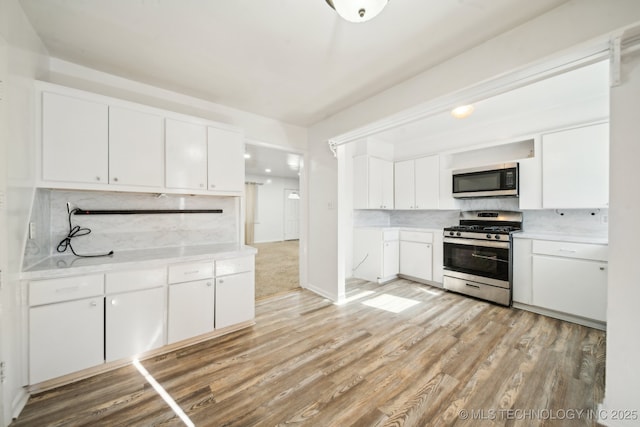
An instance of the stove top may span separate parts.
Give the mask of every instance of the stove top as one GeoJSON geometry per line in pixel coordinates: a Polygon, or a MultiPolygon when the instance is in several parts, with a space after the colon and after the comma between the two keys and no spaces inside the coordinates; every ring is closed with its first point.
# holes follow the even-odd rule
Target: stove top
{"type": "Polygon", "coordinates": [[[460,224],[444,228],[444,237],[451,237],[468,238],[490,240],[488,239],[503,240],[508,240],[511,233],[520,231],[522,227],[522,213],[518,212],[502,211],[468,211],[460,213],[460,224]]]}
{"type": "Polygon", "coordinates": [[[519,231],[520,227],[507,225],[503,226],[498,226],[468,225],[457,225],[455,226],[447,227],[443,230],[448,231],[453,231],[476,232],[480,232],[484,233],[488,232],[495,233],[507,234],[515,231],[519,231]]]}

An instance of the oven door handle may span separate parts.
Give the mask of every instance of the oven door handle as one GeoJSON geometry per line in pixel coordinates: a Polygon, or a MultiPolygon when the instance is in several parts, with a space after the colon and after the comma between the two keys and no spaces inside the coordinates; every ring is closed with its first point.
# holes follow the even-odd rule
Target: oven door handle
{"type": "Polygon", "coordinates": [[[507,263],[510,261],[506,260],[498,259],[497,255],[495,256],[487,256],[479,255],[475,253],[472,253],[471,256],[477,258],[485,259],[493,261],[503,262],[507,263]]]}
{"type": "Polygon", "coordinates": [[[509,249],[511,244],[507,241],[476,240],[472,239],[460,238],[449,238],[445,237],[442,241],[446,244],[462,245],[483,247],[500,248],[509,249]]]}

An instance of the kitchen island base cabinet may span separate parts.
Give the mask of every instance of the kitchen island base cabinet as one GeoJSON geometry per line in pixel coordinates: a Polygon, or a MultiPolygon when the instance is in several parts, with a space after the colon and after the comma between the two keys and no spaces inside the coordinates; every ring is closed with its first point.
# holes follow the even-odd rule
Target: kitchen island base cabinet
{"type": "Polygon", "coordinates": [[[215,291],[213,279],[204,280],[170,285],[169,290],[168,333],[168,343],[170,344],[210,332],[214,331],[214,305],[215,291]]]}
{"type": "Polygon", "coordinates": [[[164,314],[165,306],[165,295],[166,291],[163,287],[109,296],[106,299],[105,328],[106,358],[107,362],[113,361],[134,356],[162,346],[165,342],[164,314]]]}
{"type": "Polygon", "coordinates": [[[96,297],[81,300],[59,303],[29,308],[29,383],[34,384],[80,370],[102,364],[104,360],[104,297],[96,297]]]}

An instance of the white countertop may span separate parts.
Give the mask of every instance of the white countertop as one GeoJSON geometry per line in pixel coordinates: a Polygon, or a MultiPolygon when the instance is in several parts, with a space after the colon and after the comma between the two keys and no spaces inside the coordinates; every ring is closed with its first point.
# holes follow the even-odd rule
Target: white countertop
{"type": "Polygon", "coordinates": [[[111,256],[86,258],[81,258],[70,255],[61,255],[51,256],[24,270],[21,275],[21,279],[33,279],[58,277],[71,275],[103,272],[130,267],[138,268],[142,262],[147,267],[175,262],[184,262],[200,260],[207,258],[212,260],[257,254],[257,250],[253,247],[232,243],[230,244],[219,244],[135,250],[117,251],[111,256]]]}
{"type": "Polygon", "coordinates": [[[513,233],[513,238],[520,238],[544,240],[581,243],[600,244],[608,245],[608,237],[604,236],[597,236],[581,235],[557,233],[541,232],[534,232],[522,231],[524,232],[513,233]]]}

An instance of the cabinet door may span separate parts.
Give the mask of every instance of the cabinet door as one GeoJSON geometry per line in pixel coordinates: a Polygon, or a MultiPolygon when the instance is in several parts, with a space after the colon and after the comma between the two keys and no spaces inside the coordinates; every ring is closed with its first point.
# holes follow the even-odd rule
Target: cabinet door
{"type": "Polygon", "coordinates": [[[109,184],[154,187],[163,187],[164,179],[164,141],[163,118],[155,115],[116,107],[109,107],[109,184]]]}
{"type": "Polygon", "coordinates": [[[368,208],[373,209],[393,209],[393,190],[394,192],[393,162],[373,157],[369,157],[368,184],[368,208]]]}
{"type": "Polygon", "coordinates": [[[542,196],[543,208],[589,208],[608,207],[609,159],[609,124],[599,124],[543,135],[542,140],[542,196]]]}
{"type": "Polygon", "coordinates": [[[595,320],[606,321],[607,281],[606,263],[595,261],[533,255],[533,281],[532,300],[534,305],[595,320]]]}
{"type": "Polygon", "coordinates": [[[42,180],[83,183],[108,183],[108,105],[45,92],[42,101],[42,180]]]}
{"type": "Polygon", "coordinates": [[[430,156],[421,158],[415,160],[415,209],[437,209],[439,206],[440,174],[439,165],[439,156],[430,156]]]}
{"type": "Polygon", "coordinates": [[[216,278],[215,319],[215,328],[219,329],[239,323],[255,319],[255,273],[252,271],[233,275],[225,276],[216,278]]]}
{"type": "Polygon", "coordinates": [[[370,157],[368,161],[368,206],[369,209],[383,209],[385,208],[383,196],[383,189],[385,178],[384,176],[386,168],[385,161],[381,159],[370,157]]]}
{"type": "Polygon", "coordinates": [[[207,178],[207,130],[205,126],[166,118],[165,127],[166,177],[166,188],[173,188],[206,190],[207,178]]]}
{"type": "Polygon", "coordinates": [[[213,331],[214,327],[214,303],[215,291],[213,279],[170,285],[169,290],[168,335],[168,342],[169,344],[213,331]]]}
{"type": "Polygon", "coordinates": [[[415,187],[414,160],[407,160],[409,161],[396,162],[394,166],[394,205],[395,209],[415,209],[415,187]]]}
{"type": "Polygon", "coordinates": [[[155,288],[129,293],[106,296],[106,324],[105,328],[106,358],[107,362],[130,357],[164,345],[164,332],[165,288],[155,288]]]}
{"type": "Polygon", "coordinates": [[[102,364],[104,360],[104,297],[93,298],[29,308],[29,383],[33,384],[84,369],[102,364]]]}
{"type": "Polygon", "coordinates": [[[218,128],[207,127],[208,137],[208,189],[214,191],[221,191],[242,193],[244,188],[245,171],[244,148],[243,134],[237,132],[218,128]]]}
{"type": "Polygon", "coordinates": [[[402,274],[425,280],[432,280],[433,277],[432,272],[432,244],[404,241],[400,241],[400,274],[402,274]]]}
{"type": "Polygon", "coordinates": [[[382,273],[381,278],[385,278],[399,274],[399,241],[383,241],[382,273]]]}

